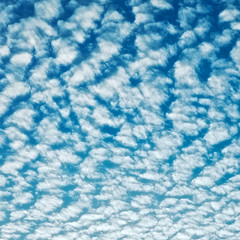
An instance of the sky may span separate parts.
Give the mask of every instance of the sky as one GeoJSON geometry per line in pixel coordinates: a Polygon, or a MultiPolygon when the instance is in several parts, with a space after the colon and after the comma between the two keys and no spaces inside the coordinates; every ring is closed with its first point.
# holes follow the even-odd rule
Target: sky
{"type": "Polygon", "coordinates": [[[240,170],[239,166],[240,144],[240,0],[96,0],[91,1],[83,0],[1,0],[0,5],[0,224],[0,240],[123,240],[189,240],[195,239],[208,240],[240,240],[240,170]]]}

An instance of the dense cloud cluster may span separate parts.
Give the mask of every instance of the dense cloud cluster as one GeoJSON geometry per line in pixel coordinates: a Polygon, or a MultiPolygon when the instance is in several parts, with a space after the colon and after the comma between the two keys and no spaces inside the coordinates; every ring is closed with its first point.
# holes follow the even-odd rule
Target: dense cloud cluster
{"type": "Polygon", "coordinates": [[[240,240],[240,171],[239,167],[240,147],[240,108],[240,19],[239,0],[203,1],[132,0],[126,1],[97,0],[93,1],[62,0],[16,1],[1,1],[0,6],[0,70],[0,152],[0,239],[50,239],[54,240],[95,239],[164,239],[181,240],[194,239],[209,240],[228,239],[240,240]]]}

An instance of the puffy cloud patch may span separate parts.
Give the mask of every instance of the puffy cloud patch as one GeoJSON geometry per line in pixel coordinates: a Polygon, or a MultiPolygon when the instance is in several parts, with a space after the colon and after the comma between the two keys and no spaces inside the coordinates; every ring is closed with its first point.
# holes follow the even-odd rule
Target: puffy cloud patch
{"type": "Polygon", "coordinates": [[[6,2],[0,3],[1,11],[0,27],[3,34],[0,38],[0,156],[0,220],[1,224],[0,235],[2,239],[176,239],[239,239],[239,158],[240,152],[239,129],[239,34],[239,13],[236,2],[202,2],[153,0],[146,2],[140,0],[122,1],[101,0],[92,2],[76,1],[41,0],[36,2],[24,1],[15,4],[6,2]]]}

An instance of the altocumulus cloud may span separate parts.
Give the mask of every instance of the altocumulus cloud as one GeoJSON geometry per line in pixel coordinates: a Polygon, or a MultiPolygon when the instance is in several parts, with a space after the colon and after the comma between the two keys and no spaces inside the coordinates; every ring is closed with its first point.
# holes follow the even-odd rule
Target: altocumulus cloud
{"type": "Polygon", "coordinates": [[[213,240],[224,239],[240,240],[240,211],[240,170],[239,166],[240,148],[240,111],[239,107],[240,95],[240,2],[236,0],[216,1],[131,0],[127,1],[101,0],[89,1],[61,0],[20,1],[1,1],[0,6],[0,66],[0,226],[0,239],[50,239],[54,240],[123,239],[163,239],[183,240],[192,239],[213,240]]]}

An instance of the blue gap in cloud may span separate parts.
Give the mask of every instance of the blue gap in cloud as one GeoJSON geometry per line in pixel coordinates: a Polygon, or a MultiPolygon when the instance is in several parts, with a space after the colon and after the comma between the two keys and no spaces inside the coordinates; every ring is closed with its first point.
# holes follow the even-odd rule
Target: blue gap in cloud
{"type": "Polygon", "coordinates": [[[83,138],[86,137],[87,133],[84,133],[81,128],[81,125],[79,123],[77,114],[72,110],[71,109],[69,116],[70,119],[73,124],[74,125],[79,128],[79,132],[81,132],[81,135],[83,138]]]}
{"type": "Polygon", "coordinates": [[[222,155],[221,151],[225,148],[231,144],[232,140],[233,139],[229,139],[224,141],[223,141],[212,146],[212,149],[210,151],[214,152],[218,152],[222,155]]]}
{"type": "MultiPolygon", "coordinates": [[[[124,56],[122,55],[126,54],[130,55],[132,57],[136,57],[137,53],[137,49],[135,45],[136,35],[135,33],[132,33],[124,39],[122,43],[122,48],[120,50],[120,55],[124,60],[124,56]]],[[[126,58],[127,64],[128,62],[129,58],[126,58]]]]}
{"type": "Polygon", "coordinates": [[[223,156],[222,155],[220,152],[215,152],[215,154],[214,151],[208,150],[209,151],[208,154],[203,154],[205,164],[207,165],[205,166],[213,166],[215,164],[216,160],[216,158],[218,159],[222,159],[223,156]],[[215,155],[213,155],[214,153],[215,155]]]}
{"type": "Polygon", "coordinates": [[[170,113],[170,107],[173,102],[177,99],[175,95],[169,91],[168,94],[168,99],[162,104],[160,108],[162,113],[163,113],[164,119],[164,127],[166,130],[170,130],[173,129],[173,121],[167,118],[166,116],[169,111],[170,113]]]}
{"type": "MultiPolygon", "coordinates": [[[[13,199],[14,199],[12,195],[10,194],[11,195],[7,195],[1,196],[1,203],[4,203],[5,202],[9,204],[13,199]]],[[[7,213],[7,211],[4,212],[7,213]]]]}
{"type": "MultiPolygon", "coordinates": [[[[61,207],[61,208],[65,208],[71,204],[73,202],[79,198],[79,193],[75,192],[74,193],[74,189],[79,185],[75,184],[69,184],[71,185],[67,185],[60,188],[64,192],[62,197],[63,203],[61,207]],[[70,193],[71,191],[71,195],[70,193]]],[[[59,211],[61,210],[60,208],[59,211]]]]}
{"type": "Polygon", "coordinates": [[[170,167],[172,167],[174,162],[176,159],[176,155],[174,154],[172,155],[167,159],[164,161],[169,164],[170,167]]]}
{"type": "Polygon", "coordinates": [[[103,185],[99,183],[97,183],[93,186],[95,187],[95,191],[93,193],[94,196],[99,195],[102,189],[103,185]]]}
{"type": "Polygon", "coordinates": [[[72,177],[73,175],[78,173],[79,171],[79,164],[66,163],[62,163],[61,168],[65,174],[69,175],[69,177],[72,177]]]}
{"type": "MultiPolygon", "coordinates": [[[[10,147],[10,142],[11,142],[6,136],[6,139],[4,143],[0,145],[0,166],[1,166],[5,163],[7,158],[10,154],[11,157],[12,152],[13,152],[11,148],[10,147]]],[[[0,132],[2,135],[1,131],[0,132]]]]}
{"type": "Polygon", "coordinates": [[[234,219],[230,220],[228,220],[224,222],[228,225],[232,225],[231,224],[235,223],[236,220],[234,219]]]}
{"type": "Polygon", "coordinates": [[[197,167],[192,170],[193,174],[192,172],[192,178],[194,178],[198,177],[201,172],[203,171],[204,167],[197,167]]]}
{"type": "Polygon", "coordinates": [[[220,48],[220,49],[217,53],[218,60],[219,59],[224,58],[228,59],[230,57],[230,53],[234,45],[231,43],[229,44],[227,44],[221,47],[220,48]]]}
{"type": "MultiPolygon", "coordinates": [[[[57,57],[57,55],[52,45],[52,43],[50,39],[46,41],[47,55],[46,57],[53,58],[53,59],[57,57]]],[[[48,71],[51,70],[55,71],[54,70],[56,65],[55,63],[51,61],[49,66],[48,71]]],[[[44,36],[45,39],[48,39],[47,36],[44,36]]],[[[51,76],[48,77],[51,79],[51,76]]]]}
{"type": "MultiPolygon", "coordinates": [[[[74,4],[74,1],[68,0],[61,0],[61,4],[63,9],[63,11],[60,15],[58,19],[58,20],[62,20],[65,21],[72,16],[74,12],[76,9],[76,7],[73,7],[71,4],[72,1],[74,4]]],[[[89,1],[85,0],[81,0],[81,2],[79,6],[80,8],[80,6],[84,6],[89,4],[89,1]]]]}
{"type": "MultiPolygon", "coordinates": [[[[132,199],[138,196],[148,196],[153,194],[148,192],[142,191],[129,191],[128,189],[126,197],[125,202],[130,203],[131,203],[132,199]]],[[[160,195],[158,196],[150,196],[153,197],[156,201],[156,199],[160,202],[162,201],[160,195]]],[[[132,206],[131,210],[137,212],[140,210],[137,208],[133,208],[132,206]]]]}
{"type": "Polygon", "coordinates": [[[154,197],[155,201],[159,204],[158,205],[165,199],[165,195],[163,193],[162,195],[160,194],[154,193],[154,197]]]}
{"type": "Polygon", "coordinates": [[[174,1],[170,4],[174,7],[171,9],[162,9],[154,8],[153,11],[154,22],[160,22],[174,24],[172,25],[177,26],[178,12],[179,7],[178,5],[178,1],[174,1]]]}
{"type": "MultiPolygon", "coordinates": [[[[36,159],[34,160],[33,161],[29,163],[25,163],[22,169],[19,169],[19,174],[25,178],[29,177],[28,176],[28,171],[32,171],[35,172],[35,170],[33,166],[35,164],[33,163],[37,161],[36,159]]],[[[38,182],[37,178],[32,177],[34,178],[30,181],[26,181],[30,184],[26,189],[26,191],[31,193],[34,197],[35,199],[36,195],[36,191],[38,182]]],[[[33,204],[32,202],[29,206],[33,204]]]]}
{"type": "MultiPolygon", "coordinates": [[[[95,231],[94,233],[90,233],[89,235],[90,239],[101,239],[102,238],[103,232],[101,231],[95,231]]],[[[104,220],[103,223],[105,222],[104,220]]]]}
{"type": "Polygon", "coordinates": [[[207,82],[207,81],[211,74],[211,62],[209,60],[205,59],[201,60],[199,65],[197,69],[196,69],[200,82],[205,82],[203,83],[207,82]]]}
{"type": "MultiPolygon", "coordinates": [[[[65,85],[65,82],[62,76],[65,72],[68,72],[71,68],[73,64],[73,63],[65,65],[61,64],[59,65],[53,62],[50,62],[48,69],[47,75],[48,79],[58,79],[61,85],[61,86],[65,85]]],[[[48,49],[49,57],[56,58],[56,55],[51,48],[53,47],[49,47],[48,49]]]]}
{"type": "Polygon", "coordinates": [[[70,105],[69,95],[68,97],[67,93],[68,94],[65,90],[64,95],[65,96],[56,96],[52,97],[53,101],[57,104],[60,109],[66,107],[70,105]]]}
{"type": "Polygon", "coordinates": [[[139,84],[140,83],[142,82],[140,77],[130,77],[129,82],[130,80],[130,85],[133,87],[137,87],[139,84]]]}
{"type": "Polygon", "coordinates": [[[37,125],[42,121],[45,116],[45,114],[42,109],[42,105],[43,106],[45,105],[42,103],[32,103],[33,108],[35,111],[36,115],[33,116],[33,120],[36,125],[37,125]]]}
{"type": "Polygon", "coordinates": [[[119,167],[120,165],[113,162],[109,160],[104,160],[106,161],[102,161],[97,167],[97,171],[100,173],[103,173],[104,174],[110,171],[112,170],[110,169],[115,169],[119,167]]]}
{"type": "Polygon", "coordinates": [[[23,18],[26,18],[34,16],[34,2],[29,0],[25,1],[17,1],[14,6],[15,8],[13,10],[13,14],[15,18],[15,22],[16,22],[23,18]]]}
{"type": "Polygon", "coordinates": [[[61,208],[63,209],[67,207],[74,201],[72,197],[73,196],[70,196],[68,192],[64,192],[64,193],[61,199],[62,199],[63,202],[61,208]]]}
{"type": "Polygon", "coordinates": [[[221,185],[227,183],[229,179],[235,176],[236,174],[236,172],[232,173],[225,173],[220,179],[215,182],[216,185],[221,185]]]}
{"type": "MultiPolygon", "coordinates": [[[[120,109],[116,109],[111,106],[109,102],[105,101],[105,100],[98,96],[95,96],[95,100],[97,100],[97,102],[101,105],[102,105],[108,109],[113,115],[115,117],[119,116],[119,115],[123,114],[120,109]]],[[[116,128],[118,127],[112,127],[108,125],[105,125],[101,127],[101,131],[102,133],[106,133],[112,135],[112,136],[116,136],[119,131],[120,131],[120,127],[116,128]]]]}
{"type": "MultiPolygon", "coordinates": [[[[30,202],[26,203],[23,204],[19,203],[15,205],[16,207],[16,209],[21,210],[29,210],[31,207],[32,206],[36,203],[36,198],[33,198],[30,202]]],[[[23,191],[23,193],[26,192],[30,192],[28,191],[23,191]]]]}
{"type": "Polygon", "coordinates": [[[112,76],[117,73],[118,67],[115,66],[120,66],[122,65],[119,60],[118,57],[115,56],[110,59],[110,61],[106,62],[101,62],[100,65],[100,74],[96,74],[95,77],[95,83],[97,84],[104,81],[106,79],[112,76]]]}
{"type": "Polygon", "coordinates": [[[89,58],[91,55],[91,54],[98,45],[96,37],[97,37],[93,30],[87,35],[89,36],[83,43],[79,43],[78,45],[78,49],[79,53],[77,57],[73,60],[73,64],[75,64],[77,65],[89,58]]]}
{"type": "MultiPolygon", "coordinates": [[[[107,205],[105,204],[109,203],[103,200],[100,200],[94,197],[92,198],[92,204],[91,202],[92,208],[96,208],[94,209],[101,207],[103,205],[107,205]]],[[[101,190],[103,186],[101,184],[97,183],[96,183],[94,187],[95,187],[95,191],[91,194],[93,194],[93,196],[96,196],[100,194],[101,192],[101,190]]]]}
{"type": "MultiPolygon", "coordinates": [[[[207,35],[205,39],[207,42],[208,38],[212,39],[210,38],[215,34],[214,31],[219,32],[221,32],[221,26],[219,26],[219,13],[225,8],[222,4],[217,1],[213,0],[207,1],[205,0],[203,1],[205,6],[208,7],[209,11],[208,15],[209,21],[211,24],[213,28],[211,32],[211,34],[207,35]]],[[[207,16],[202,16],[205,17],[207,16]]]]}
{"type": "MultiPolygon", "coordinates": [[[[229,83],[231,85],[232,89],[235,93],[238,93],[240,90],[240,82],[238,77],[232,76],[230,74],[230,78],[229,83]]],[[[240,110],[240,105],[238,102],[237,107],[238,105],[238,110],[240,110]]]]}
{"type": "Polygon", "coordinates": [[[209,129],[205,128],[201,130],[200,130],[196,136],[191,136],[183,134],[184,137],[182,146],[179,147],[179,150],[183,148],[185,148],[191,145],[195,140],[202,139],[208,131],[208,130],[209,129]]]}
{"type": "Polygon", "coordinates": [[[3,129],[4,128],[4,124],[5,120],[6,119],[10,116],[22,106],[20,105],[24,102],[26,102],[30,99],[31,95],[32,94],[28,93],[27,94],[19,96],[16,97],[10,104],[10,105],[7,110],[2,116],[1,118],[0,116],[0,129],[3,129]]]}
{"type": "Polygon", "coordinates": [[[101,200],[94,198],[93,197],[91,204],[93,209],[94,207],[94,209],[104,206],[108,206],[110,202],[110,200],[101,200]]]}
{"type": "Polygon", "coordinates": [[[147,184],[151,184],[155,182],[154,180],[143,178],[139,177],[137,178],[140,183],[147,184]]]}
{"type": "Polygon", "coordinates": [[[119,128],[115,128],[107,125],[105,125],[101,128],[101,132],[104,133],[106,133],[111,135],[116,136],[117,134],[120,130],[119,128]]]}
{"type": "Polygon", "coordinates": [[[136,191],[128,190],[127,193],[128,198],[131,199],[135,197],[140,196],[148,195],[149,193],[148,192],[140,191],[134,190],[136,191]]]}
{"type": "Polygon", "coordinates": [[[34,48],[30,53],[31,53],[32,57],[30,64],[26,67],[24,74],[23,81],[27,82],[31,87],[31,84],[29,82],[29,77],[30,77],[32,73],[31,71],[36,65],[37,67],[38,61],[39,60],[35,57],[36,51],[34,48]]]}
{"type": "MultiPolygon", "coordinates": [[[[63,11],[60,11],[58,18],[53,18],[55,19],[50,20],[51,26],[57,28],[57,24],[59,20],[66,21],[72,16],[77,8],[74,5],[74,1],[72,6],[72,0],[61,0],[61,4],[63,11]]],[[[89,1],[85,0],[81,0],[81,4],[80,6],[76,6],[78,7],[86,5],[89,5],[89,1]]],[[[71,31],[67,30],[66,31],[71,35],[71,31]]]]}
{"type": "Polygon", "coordinates": [[[115,0],[112,2],[108,3],[105,7],[105,11],[114,10],[118,11],[120,14],[124,16],[125,20],[131,22],[129,23],[133,23],[135,19],[135,16],[133,12],[132,13],[132,8],[129,4],[128,5],[129,1],[123,0],[115,0]]]}

